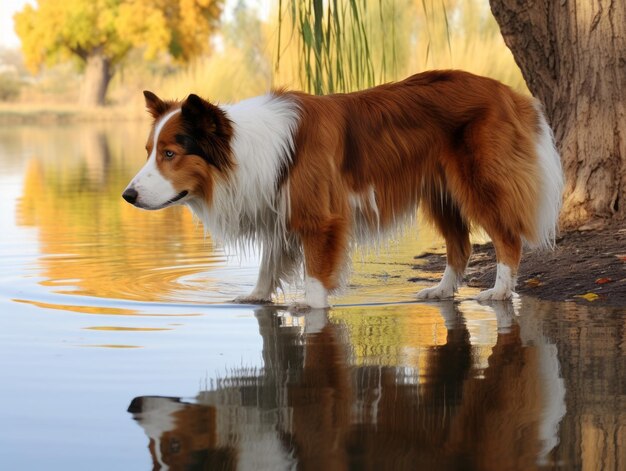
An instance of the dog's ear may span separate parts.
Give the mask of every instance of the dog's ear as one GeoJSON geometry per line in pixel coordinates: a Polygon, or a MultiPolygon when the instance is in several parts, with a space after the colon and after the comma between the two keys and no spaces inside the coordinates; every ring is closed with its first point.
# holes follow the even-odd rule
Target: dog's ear
{"type": "Polygon", "coordinates": [[[181,106],[181,118],[184,134],[176,137],[186,146],[191,148],[190,152],[201,157],[210,164],[221,170],[228,168],[232,166],[229,143],[232,135],[232,124],[223,110],[194,94],[190,94],[181,106]]]}
{"type": "Polygon", "coordinates": [[[214,105],[195,94],[190,94],[181,107],[182,118],[196,129],[200,129],[206,133],[210,134],[219,133],[221,128],[221,124],[225,117],[224,112],[214,105]]]}
{"type": "Polygon", "coordinates": [[[155,119],[162,115],[168,108],[167,104],[153,93],[150,91],[144,90],[143,93],[145,98],[146,106],[148,111],[155,119]]]}

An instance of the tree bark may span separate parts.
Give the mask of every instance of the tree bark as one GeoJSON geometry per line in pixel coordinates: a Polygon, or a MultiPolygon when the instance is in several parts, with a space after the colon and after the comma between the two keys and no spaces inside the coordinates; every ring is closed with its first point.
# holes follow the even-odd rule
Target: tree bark
{"type": "Polygon", "coordinates": [[[565,230],[585,226],[598,227],[613,219],[626,218],[626,0],[490,0],[491,9],[499,25],[506,44],[510,48],[532,94],[543,102],[547,118],[553,129],[563,163],[566,180],[561,225],[565,230]]]}
{"type": "Polygon", "coordinates": [[[80,104],[83,106],[100,106],[104,105],[108,86],[112,77],[112,68],[110,59],[108,59],[99,47],[88,53],[85,58],[85,71],[80,96],[80,104]]]}

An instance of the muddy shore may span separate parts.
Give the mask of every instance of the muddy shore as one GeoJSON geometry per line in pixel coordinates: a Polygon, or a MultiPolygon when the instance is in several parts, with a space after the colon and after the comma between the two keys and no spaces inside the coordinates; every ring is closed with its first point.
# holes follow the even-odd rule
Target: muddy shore
{"type": "MultiPolygon", "coordinates": [[[[622,225],[613,225],[602,230],[566,232],[558,238],[555,250],[525,250],[519,272],[516,292],[526,294],[542,299],[557,301],[572,301],[589,304],[626,308],[626,228],[622,225]]],[[[487,288],[493,285],[496,269],[495,252],[492,244],[473,245],[473,253],[469,263],[465,278],[467,285],[479,288],[487,288]]],[[[438,278],[445,266],[445,254],[427,253],[417,255],[415,269],[427,273],[430,278],[438,278]]],[[[411,281],[424,281],[425,277],[414,277],[411,281]]]]}

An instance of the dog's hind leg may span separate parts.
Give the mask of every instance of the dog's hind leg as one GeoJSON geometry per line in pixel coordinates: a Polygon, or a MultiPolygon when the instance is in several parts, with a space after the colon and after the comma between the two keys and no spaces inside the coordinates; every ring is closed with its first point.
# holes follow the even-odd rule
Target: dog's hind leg
{"type": "Polygon", "coordinates": [[[445,239],[447,252],[447,264],[442,278],[439,284],[433,287],[421,290],[417,295],[417,299],[441,299],[453,297],[463,276],[469,258],[471,254],[471,246],[469,238],[469,228],[456,205],[449,196],[440,193],[436,193],[422,199],[426,214],[432,221],[445,239]]]}
{"type": "Polygon", "coordinates": [[[491,238],[495,248],[497,261],[497,268],[495,284],[493,288],[482,291],[475,298],[480,301],[495,300],[503,300],[510,299],[514,293],[518,268],[520,263],[522,251],[522,241],[520,236],[497,228],[492,228],[484,227],[491,238]]]}

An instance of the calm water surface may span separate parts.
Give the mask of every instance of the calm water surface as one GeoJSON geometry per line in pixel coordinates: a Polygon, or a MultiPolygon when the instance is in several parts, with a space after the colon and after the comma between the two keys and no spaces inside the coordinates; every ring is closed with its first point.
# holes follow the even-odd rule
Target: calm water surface
{"type": "MultiPolygon", "coordinates": [[[[530,298],[483,306],[468,299],[474,291],[463,289],[459,301],[425,304],[410,302],[419,285],[409,283],[415,253],[442,245],[427,229],[412,230],[378,254],[356,253],[351,284],[332,309],[295,317],[279,307],[232,306],[227,301],[253,288],[258,255],[227,253],[198,227],[184,208],[145,213],[125,204],[119,194],[142,163],[145,125],[126,123],[122,125],[3,126],[0,135],[0,469],[268,469],[601,469],[626,469],[626,311],[536,301],[530,298]]],[[[301,293],[294,287],[283,295],[287,303],[301,293]]]]}

